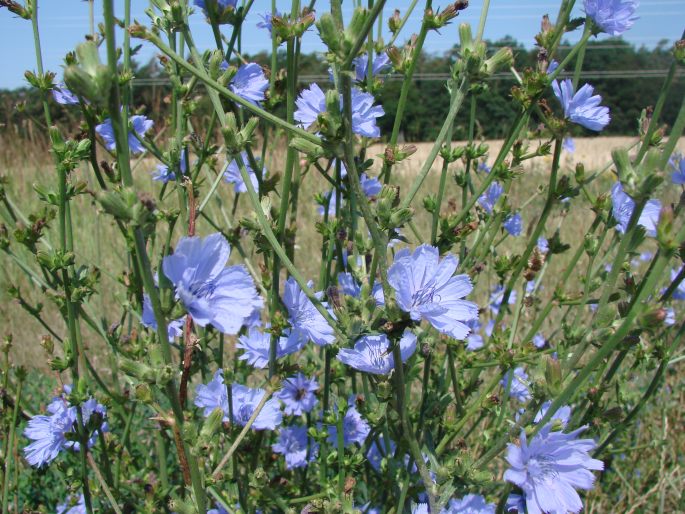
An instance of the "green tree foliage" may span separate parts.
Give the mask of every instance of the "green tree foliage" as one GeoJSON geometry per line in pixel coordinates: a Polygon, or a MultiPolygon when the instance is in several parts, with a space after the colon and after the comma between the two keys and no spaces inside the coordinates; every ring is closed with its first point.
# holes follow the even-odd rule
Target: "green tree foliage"
{"type": "MultiPolygon", "coordinates": [[[[612,121],[602,134],[621,135],[633,134],[642,110],[655,103],[663,77],[648,73],[655,70],[666,72],[672,59],[669,47],[664,41],[652,49],[638,48],[619,38],[589,42],[581,82],[590,82],[604,99],[603,103],[611,108],[612,121]],[[609,76],[621,72],[620,76],[609,76]]],[[[401,136],[406,141],[424,141],[434,139],[440,128],[439,123],[448,107],[449,97],[444,78],[432,78],[437,74],[448,74],[451,65],[458,57],[458,46],[440,55],[424,53],[417,68],[416,87],[410,89],[401,136]]],[[[501,138],[516,112],[511,100],[510,89],[516,82],[512,74],[500,74],[488,83],[486,88],[477,98],[476,137],[501,138]]],[[[0,89],[0,131],[32,140],[36,132],[31,125],[43,115],[36,91],[23,88],[11,91],[0,89]]],[[[145,65],[135,66],[135,103],[150,116],[159,120],[167,115],[169,87],[161,78],[157,61],[151,61],[145,65]]],[[[401,87],[401,76],[388,77],[379,94],[386,115],[378,121],[384,135],[391,132],[401,87]]],[[[301,54],[298,69],[302,87],[306,86],[309,77],[316,77],[322,87],[328,80],[328,67],[319,53],[301,54]]],[[[497,47],[508,46],[515,51],[515,68],[520,72],[536,64],[537,49],[528,49],[512,38],[506,37],[488,44],[493,52],[497,47]]],[[[69,110],[51,102],[53,119],[62,126],[76,126],[69,110]]],[[[677,99],[673,96],[666,101],[663,118],[667,125],[673,122],[677,109],[677,99]]],[[[455,138],[466,138],[468,115],[456,119],[455,138]]],[[[270,55],[264,51],[246,59],[270,66],[270,55]]],[[[206,98],[199,95],[194,108],[209,113],[211,109],[206,98]]],[[[682,75],[675,78],[674,89],[685,87],[685,79],[682,75]]],[[[285,53],[279,52],[277,59],[279,70],[285,67],[285,53]]],[[[277,89],[284,94],[284,77],[278,76],[277,89]]],[[[554,98],[549,98],[549,105],[555,109],[559,106],[554,98]]],[[[577,135],[582,135],[582,129],[577,128],[577,135]]]]}

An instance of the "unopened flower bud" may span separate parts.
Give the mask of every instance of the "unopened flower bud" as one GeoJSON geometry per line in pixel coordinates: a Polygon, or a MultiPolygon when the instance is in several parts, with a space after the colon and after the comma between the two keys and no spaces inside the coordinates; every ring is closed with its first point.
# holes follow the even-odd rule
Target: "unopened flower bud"
{"type": "Polygon", "coordinates": [[[393,14],[388,21],[388,25],[390,32],[394,35],[398,31],[401,25],[401,18],[399,9],[398,11],[396,8],[393,14]]]}

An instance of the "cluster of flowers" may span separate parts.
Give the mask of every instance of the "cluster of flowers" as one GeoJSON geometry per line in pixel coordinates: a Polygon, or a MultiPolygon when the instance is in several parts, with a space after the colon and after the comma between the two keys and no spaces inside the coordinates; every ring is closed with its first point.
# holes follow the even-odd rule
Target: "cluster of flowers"
{"type": "MultiPolygon", "coordinates": [[[[414,355],[418,343],[414,328],[424,321],[440,333],[466,343],[467,350],[476,351],[484,346],[478,305],[465,299],[474,289],[468,275],[455,275],[460,261],[450,253],[441,258],[437,247],[422,245],[412,251],[406,247],[396,252],[387,277],[398,307],[406,314],[409,326],[395,342],[385,333],[366,333],[336,353],[341,363],[363,373],[385,376],[414,355]]],[[[163,259],[162,271],[174,287],[175,297],[199,327],[211,326],[224,334],[238,335],[239,358],[258,370],[268,367],[272,336],[269,325],[262,326],[261,311],[264,304],[246,267],[227,265],[232,248],[221,234],[182,238],[173,253],[163,259]]],[[[570,406],[560,408],[531,438],[523,429],[517,444],[509,444],[506,457],[509,466],[503,477],[520,489],[507,500],[507,511],[533,514],[579,512],[583,506],[577,491],[592,489],[595,471],[603,470],[603,463],[590,455],[596,446],[594,440],[578,438],[586,427],[564,432],[572,414],[570,406]]],[[[300,418],[315,412],[318,405],[318,381],[299,372],[283,381],[281,389],[264,402],[266,390],[237,383],[226,385],[222,369],[217,369],[209,383],[197,385],[194,403],[207,417],[219,408],[225,422],[244,426],[253,418],[251,429],[279,431],[271,450],[284,457],[286,469],[303,468],[318,457],[319,447],[300,418]]],[[[283,297],[290,326],[277,338],[276,355],[278,360],[302,350],[310,342],[324,347],[336,343],[336,333],[328,320],[335,319],[335,310],[324,301],[324,293],[311,291],[312,283],[302,287],[292,276],[286,282],[283,297]],[[318,299],[327,317],[310,298],[318,299]]],[[[27,460],[36,467],[53,461],[62,449],[80,450],[74,439],[77,409],[62,394],[48,405],[48,416],[33,417],[24,435],[33,441],[26,449],[27,460]]],[[[571,80],[552,80],[552,89],[561,106],[564,119],[593,131],[602,131],[610,122],[609,111],[589,83],[576,90],[571,80]]],[[[633,25],[636,4],[633,0],[584,0],[585,11],[596,31],[618,36],[633,25]]],[[[352,88],[352,132],[368,139],[381,137],[375,120],[385,114],[370,92],[352,88]]],[[[258,63],[240,65],[229,86],[233,93],[256,106],[264,102],[269,83],[258,63]]],[[[294,117],[302,128],[315,130],[326,111],[326,93],[315,82],[298,95],[294,117]]],[[[350,397],[342,421],[344,446],[365,444],[373,430],[350,397]]],[[[636,204],[619,180],[611,187],[612,213],[618,233],[625,233],[636,204]]],[[[500,384],[510,398],[522,403],[531,399],[528,374],[521,366],[506,373],[500,384]]],[[[496,506],[478,494],[451,499],[442,513],[495,513],[496,506]]],[[[145,151],[144,137],[153,128],[153,121],[136,114],[129,119],[128,144],[133,154],[145,151]]],[[[370,465],[379,472],[382,459],[396,456],[397,444],[377,435],[366,454],[370,465]]],[[[497,213],[506,188],[495,180],[477,201],[486,216],[497,213]]],[[[647,201],[637,223],[654,238],[662,205],[657,199],[647,201]]],[[[167,183],[188,172],[188,153],[183,149],[177,171],[161,163],[152,178],[167,183]]],[[[222,177],[240,194],[248,191],[235,158],[226,164],[222,177]]],[[[359,298],[362,287],[351,272],[338,275],[339,292],[359,298]]],[[[524,224],[520,211],[507,211],[503,226],[509,236],[520,236],[524,224]]],[[[207,15],[236,7],[235,0],[208,1],[194,0],[207,15]]],[[[106,119],[96,128],[108,151],[116,150],[111,119],[106,119]]],[[[354,60],[355,79],[362,89],[369,69],[369,56],[363,55],[354,60]]],[[[334,191],[329,191],[318,214],[334,217],[341,207],[334,191]]],[[[671,160],[673,184],[685,184],[685,158],[676,155],[671,160]]],[[[75,105],[81,101],[62,84],[52,90],[56,102],[75,105]]],[[[105,409],[92,398],[80,406],[85,424],[95,412],[105,418],[105,409]]],[[[245,151],[240,154],[254,190],[267,170],[254,170],[245,151]]],[[[378,179],[362,174],[362,189],[369,198],[382,192],[378,179]]],[[[491,293],[490,310],[496,317],[504,299],[504,287],[498,285],[491,293]]],[[[389,60],[384,53],[372,59],[371,74],[377,76],[389,69],[389,60]]],[[[148,297],[144,301],[142,321],[147,328],[158,328],[148,297]]],[[[186,316],[168,323],[168,340],[181,336],[186,316]]],[[[386,305],[382,284],[374,284],[373,295],[378,307],[386,305]]],[[[326,426],[329,444],[336,445],[338,427],[326,426]]],[[[543,335],[538,332],[532,342],[540,349],[548,345],[543,335]]],[[[542,254],[549,252],[547,240],[540,238],[536,244],[542,254]]],[[[534,420],[538,424],[552,404],[547,401],[534,420]]],[[[271,14],[266,14],[259,26],[271,31],[271,14]]],[[[417,503],[411,512],[428,513],[427,503],[417,503]]],[[[681,284],[672,298],[685,300],[685,286],[681,284]]],[[[342,163],[334,163],[343,179],[347,171],[342,163]]],[[[488,337],[495,328],[492,319],[484,329],[488,337]]],[[[516,290],[507,296],[510,304],[517,302],[516,290]]],[[[532,293],[538,285],[531,281],[525,290],[532,293]]],[[[558,65],[551,62],[547,73],[555,73],[558,65]]],[[[570,138],[563,143],[568,151],[573,151],[570,138]]],[[[74,507],[59,512],[76,512],[83,499],[74,507]]],[[[381,512],[367,504],[365,512],[381,512]]],[[[479,169],[490,172],[484,162],[479,169]]],[[[673,269],[672,278],[681,272],[673,269]]]]}

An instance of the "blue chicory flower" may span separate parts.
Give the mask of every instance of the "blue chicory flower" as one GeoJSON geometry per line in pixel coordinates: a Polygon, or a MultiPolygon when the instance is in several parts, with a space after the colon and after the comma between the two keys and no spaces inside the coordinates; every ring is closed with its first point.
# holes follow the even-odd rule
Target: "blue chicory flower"
{"type": "Polygon", "coordinates": [[[522,367],[518,367],[511,371],[511,370],[506,373],[500,383],[504,390],[509,392],[509,396],[520,402],[525,402],[531,398],[531,394],[528,387],[528,376],[522,367]]]}
{"type": "Polygon", "coordinates": [[[56,514],[87,514],[84,495],[80,494],[78,498],[74,497],[70,497],[63,503],[57,505],[56,510],[56,514]]]}
{"type": "Polygon", "coordinates": [[[475,351],[481,349],[484,345],[484,341],[482,336],[479,332],[482,326],[477,317],[473,319],[466,322],[466,323],[470,330],[470,334],[466,337],[467,344],[466,349],[469,351],[475,351]]]}
{"type": "Polygon", "coordinates": [[[478,199],[479,204],[487,213],[491,214],[495,205],[500,197],[503,193],[504,189],[501,184],[497,182],[493,182],[488,188],[478,199]]]}
{"type": "MultiPolygon", "coordinates": [[[[308,339],[313,341],[316,345],[327,345],[335,342],[335,334],[333,329],[302,290],[293,277],[290,277],[286,280],[283,301],[289,313],[289,321],[292,327],[293,332],[298,332],[308,339]]],[[[311,288],[314,283],[310,282],[306,285],[311,288]]]]}
{"type": "Polygon", "coordinates": [[[549,245],[547,239],[543,237],[539,237],[537,241],[537,248],[539,249],[540,253],[544,254],[548,253],[549,249],[549,245]]]}
{"type": "MultiPolygon", "coordinates": [[[[677,300],[685,300],[685,281],[681,281],[675,290],[672,295],[672,299],[677,300]]],[[[671,282],[675,281],[677,277],[680,272],[679,270],[672,269],[670,273],[671,282]]]]}
{"type": "Polygon", "coordinates": [[[64,83],[59,83],[53,87],[52,92],[53,99],[58,103],[64,105],[75,105],[79,104],[79,100],[77,96],[72,93],[66,86],[64,83]]]}
{"type": "Polygon", "coordinates": [[[370,197],[377,196],[381,192],[382,188],[382,184],[378,178],[369,176],[365,173],[360,174],[360,184],[365,196],[370,197]]]}
{"type": "MultiPolygon", "coordinates": [[[[154,125],[153,121],[142,115],[134,115],[129,119],[129,124],[133,131],[128,131],[128,144],[131,153],[135,154],[143,152],[145,148],[140,141],[144,136],[154,125]]],[[[100,135],[104,142],[107,149],[114,152],[116,145],[113,126],[110,118],[107,118],[104,122],[96,126],[96,132],[100,135]]]]}
{"type": "Polygon", "coordinates": [[[265,98],[265,92],[269,86],[269,81],[266,77],[261,66],[256,63],[247,63],[239,67],[229,86],[230,90],[237,95],[247,101],[258,106],[265,98]]]}
{"type": "MultiPolygon", "coordinates": [[[[635,206],[635,201],[624,191],[620,182],[616,182],[612,187],[611,191],[612,207],[612,215],[617,222],[616,229],[619,233],[624,234],[627,228],[635,206]]],[[[652,237],[656,237],[656,227],[658,223],[661,209],[661,204],[659,200],[652,199],[647,201],[638,220],[638,225],[644,227],[647,235],[652,237]]]]}
{"type": "Polygon", "coordinates": [[[167,165],[161,164],[157,164],[155,172],[153,172],[152,179],[155,181],[159,181],[165,183],[176,180],[176,175],[174,171],[170,169],[167,165]]]}
{"type": "MultiPolygon", "coordinates": [[[[323,199],[326,205],[317,205],[317,212],[321,217],[327,215],[329,219],[336,217],[337,203],[337,194],[335,194],[335,190],[331,190],[323,195],[323,199]]],[[[341,197],[341,205],[342,207],[343,201],[341,197]]]]}
{"type": "MultiPolygon", "coordinates": [[[[490,296],[490,302],[489,306],[490,310],[493,315],[498,315],[503,301],[505,288],[501,285],[497,285],[493,291],[490,296]]],[[[517,298],[517,290],[512,290],[509,296],[508,305],[515,305],[517,298]]]]}
{"type": "Polygon", "coordinates": [[[562,149],[572,154],[575,152],[575,144],[574,140],[570,137],[565,137],[563,140],[562,145],[562,149]]]}
{"type": "Polygon", "coordinates": [[[563,108],[565,117],[574,123],[578,124],[590,130],[599,131],[603,130],[610,121],[609,108],[600,105],[602,98],[598,95],[593,95],[594,89],[591,85],[585,84],[575,93],[571,79],[565,79],[560,83],[555,80],[552,84],[554,93],[560,102],[563,108]]]}
{"type": "MultiPolygon", "coordinates": [[[[197,407],[202,409],[205,417],[209,416],[215,409],[220,408],[224,414],[223,421],[229,423],[228,393],[224,382],[222,369],[218,369],[215,373],[213,379],[207,384],[201,384],[196,387],[196,394],[194,403],[197,407]]],[[[239,384],[232,384],[231,389],[233,421],[242,427],[247,423],[265,394],[264,389],[255,389],[239,384]]],[[[274,398],[267,400],[251,427],[256,430],[273,430],[282,423],[282,416],[279,401],[274,398]]]]}
{"type": "Polygon", "coordinates": [[[340,292],[346,295],[356,298],[360,296],[361,292],[361,286],[356,280],[351,273],[347,272],[342,272],[337,275],[338,283],[338,288],[340,292]]]}
{"type": "MultiPolygon", "coordinates": [[[[236,347],[245,351],[237,358],[247,361],[252,367],[259,369],[264,369],[269,365],[269,361],[271,334],[267,332],[262,332],[258,327],[251,327],[247,334],[239,336],[236,347]]],[[[298,351],[306,344],[307,340],[292,333],[290,335],[279,337],[276,350],[276,358],[279,359],[298,351]]]]}
{"type": "Polygon", "coordinates": [[[229,9],[234,9],[237,3],[237,0],[194,0],[194,5],[200,8],[204,11],[205,15],[208,13],[207,8],[207,3],[211,4],[215,12],[219,14],[229,9]]]}
{"type": "MultiPolygon", "coordinates": [[[[156,332],[158,325],[154,313],[149,295],[144,294],[143,299],[143,307],[141,319],[141,323],[146,327],[156,332]]],[[[170,321],[167,325],[168,340],[171,342],[176,338],[183,335],[183,329],[186,322],[186,316],[170,321]]]]}
{"type": "Polygon", "coordinates": [[[276,393],[275,397],[279,399],[284,405],[284,413],[287,415],[299,416],[305,413],[311,412],[318,402],[315,393],[318,390],[319,386],[315,379],[309,379],[301,373],[297,374],[284,380],[282,385],[282,389],[276,393]]]}
{"type": "Polygon", "coordinates": [[[255,309],[261,309],[263,301],[257,292],[251,276],[243,266],[235,266],[225,267],[230,255],[230,246],[221,233],[215,233],[203,239],[199,237],[185,237],[180,240],[173,255],[164,257],[162,266],[164,273],[174,285],[177,298],[181,301],[196,323],[203,327],[211,324],[225,334],[237,334],[247,318],[252,315],[255,309]]]}
{"type": "Polygon", "coordinates": [[[547,342],[544,336],[540,333],[536,333],[532,340],[533,344],[537,349],[541,349],[545,347],[547,343],[547,342]]]}
{"type": "MultiPolygon", "coordinates": [[[[262,21],[256,24],[257,28],[267,29],[271,35],[272,29],[272,14],[269,10],[263,14],[258,15],[262,18],[262,21]]],[[[274,15],[277,17],[282,17],[282,14],[276,10],[274,15]]]]}
{"type": "Polygon", "coordinates": [[[418,247],[413,253],[408,249],[402,249],[396,253],[393,264],[388,271],[388,281],[395,291],[398,306],[404,311],[409,313],[413,321],[425,319],[440,332],[462,341],[471,332],[465,322],[478,317],[478,306],[474,303],[463,299],[474,289],[467,275],[453,275],[458,265],[458,258],[451,254],[446,255],[441,261],[437,248],[425,244],[418,247]]]}
{"type": "Polygon", "coordinates": [[[583,427],[567,434],[562,432],[552,431],[552,424],[546,424],[529,444],[524,429],[520,436],[520,446],[509,444],[506,458],[510,466],[504,474],[504,479],[520,487],[525,495],[527,514],[553,514],[578,513],[584,507],[576,489],[588,490],[593,488],[594,476],[590,470],[603,470],[603,461],[591,458],[589,453],[597,446],[593,439],[577,439],[578,435],[588,427],[583,427]]]}
{"type": "Polygon", "coordinates": [[[307,427],[301,426],[282,427],[277,442],[272,445],[272,450],[276,453],[284,455],[286,464],[286,469],[292,469],[304,467],[311,461],[315,459],[318,453],[318,445],[308,437],[307,427]],[[308,438],[310,443],[308,446],[308,438]]]}
{"type": "Polygon", "coordinates": [[[526,506],[525,498],[521,495],[512,493],[508,497],[506,503],[506,512],[512,512],[516,514],[525,514],[526,510],[526,506]]]}
{"type": "MultiPolygon", "coordinates": [[[[32,442],[24,448],[26,460],[33,466],[40,467],[53,461],[62,450],[80,451],[81,443],[71,440],[67,435],[76,433],[77,413],[77,407],[70,404],[66,396],[71,392],[71,386],[64,386],[64,393],[57,397],[53,398],[47,408],[47,415],[35,415],[30,419],[23,435],[32,442]]],[[[106,408],[93,398],[90,398],[80,405],[83,422],[86,426],[94,413],[106,419],[106,408]]],[[[88,448],[95,444],[98,432],[94,432],[88,439],[88,448]]],[[[108,427],[106,422],[100,426],[102,431],[107,431],[108,427]]]]}
{"type": "Polygon", "coordinates": [[[485,174],[489,174],[491,170],[491,167],[487,165],[488,164],[484,161],[483,161],[479,163],[477,167],[477,171],[487,173],[485,174]]]}
{"type": "Polygon", "coordinates": [[[638,6],[637,0],[584,0],[584,8],[585,12],[603,32],[615,37],[620,35],[629,29],[638,18],[634,14],[638,6]]]}
{"type": "MultiPolygon", "coordinates": [[[[235,193],[247,193],[248,189],[243,179],[238,165],[235,159],[226,165],[223,173],[225,182],[234,184],[234,189],[235,193]]],[[[254,190],[258,192],[258,180],[255,172],[250,165],[246,150],[242,151],[240,155],[244,164],[254,190]]],[[[264,176],[266,170],[262,169],[262,175],[264,176]]]]}
{"type": "Polygon", "coordinates": [[[685,185],[685,156],[678,154],[674,154],[669,160],[669,164],[672,168],[671,179],[673,184],[681,185],[685,185]]]}
{"type": "MultiPolygon", "coordinates": [[[[344,348],[340,349],[337,355],[337,359],[356,370],[372,374],[387,375],[395,366],[392,352],[390,350],[390,342],[386,334],[374,334],[361,336],[355,343],[354,349],[344,348]]],[[[399,343],[403,364],[413,354],[416,348],[417,337],[410,331],[406,329],[399,343]]]]}
{"type": "MultiPolygon", "coordinates": [[[[370,432],[369,424],[362,417],[355,406],[349,406],[343,419],[343,430],[344,446],[347,447],[355,443],[362,445],[365,441],[370,432]]],[[[328,427],[328,442],[337,447],[337,428],[334,424],[328,427]]]]}
{"type": "MultiPolygon", "coordinates": [[[[358,82],[362,82],[367,78],[368,64],[368,54],[363,54],[352,61],[353,69],[355,73],[355,80],[358,82]]],[[[379,75],[391,67],[390,59],[384,52],[375,57],[372,63],[372,76],[376,76],[379,75]]]]}
{"type": "MultiPolygon", "coordinates": [[[[380,129],[376,124],[376,118],[383,116],[385,112],[381,106],[374,106],[374,96],[354,88],[351,93],[352,131],[357,134],[365,137],[376,138],[380,136],[380,129]]],[[[309,88],[302,91],[296,101],[297,109],[294,114],[294,118],[307,130],[317,119],[318,115],[326,111],[325,94],[315,82],[309,88]]]]}
{"type": "MultiPolygon", "coordinates": [[[[572,411],[570,406],[561,406],[554,414],[551,418],[550,422],[558,421],[564,429],[569,422],[571,417],[572,411]]],[[[544,402],[540,409],[537,413],[534,419],[534,423],[539,423],[546,414],[550,407],[553,402],[549,401],[544,402]]]]}
{"type": "Polygon", "coordinates": [[[441,512],[441,514],[495,514],[496,506],[494,503],[487,503],[483,496],[474,494],[469,494],[460,499],[451,499],[446,506],[441,512]]]}
{"type": "MultiPolygon", "coordinates": [[[[171,170],[167,165],[163,164],[158,164],[155,171],[152,176],[153,180],[158,181],[165,183],[176,179],[176,175],[175,171],[171,170]]],[[[186,150],[184,147],[181,152],[180,157],[179,168],[182,175],[185,175],[187,172],[187,157],[186,150]]]]}
{"type": "Polygon", "coordinates": [[[512,236],[520,236],[522,229],[522,218],[519,212],[511,215],[506,218],[503,224],[504,229],[512,236]]]}
{"type": "Polygon", "coordinates": [[[388,440],[387,447],[382,433],[370,446],[366,454],[367,460],[374,470],[381,472],[381,463],[383,458],[390,457],[395,453],[396,445],[392,440],[388,440]]]}

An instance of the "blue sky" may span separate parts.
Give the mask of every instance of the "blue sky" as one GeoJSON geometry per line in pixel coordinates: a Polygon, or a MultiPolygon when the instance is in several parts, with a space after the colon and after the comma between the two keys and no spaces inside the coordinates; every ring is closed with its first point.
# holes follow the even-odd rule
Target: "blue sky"
{"type": "MultiPolygon", "coordinates": [[[[61,75],[61,64],[65,53],[74,48],[88,31],[89,21],[88,3],[82,0],[40,0],[39,19],[45,68],[61,75]]],[[[527,46],[533,46],[533,37],[539,30],[541,16],[548,12],[553,19],[560,4],[556,1],[534,0],[492,0],[484,37],[492,39],[510,35],[527,46]]],[[[35,69],[35,56],[30,22],[15,17],[4,8],[0,13],[0,48],[4,48],[5,62],[0,73],[0,88],[12,88],[26,85],[23,73],[27,69],[35,69]]],[[[640,18],[624,37],[632,43],[652,47],[664,38],[672,42],[680,37],[685,23],[685,0],[641,0],[638,12],[640,18]]],[[[270,10],[270,0],[255,0],[243,34],[243,52],[251,53],[270,48],[270,41],[266,32],[254,26],[260,18],[256,14],[270,10]]],[[[456,22],[442,29],[441,34],[430,33],[424,48],[430,52],[441,53],[458,42],[456,22]]],[[[213,43],[213,37],[200,12],[192,16],[191,27],[199,48],[210,48],[213,43]]],[[[468,8],[456,21],[477,25],[483,0],[471,0],[468,8]]],[[[323,47],[315,30],[310,30],[304,37],[302,47],[304,52],[321,51],[323,47]]],[[[421,19],[421,12],[418,5],[398,41],[402,42],[414,32],[418,32],[421,19]]],[[[133,18],[148,23],[144,10],[149,4],[148,0],[132,0],[133,18]]],[[[387,18],[396,8],[404,13],[411,0],[388,0],[384,15],[384,26],[387,18]]],[[[146,44],[138,59],[146,61],[155,54],[155,50],[146,44]]],[[[96,22],[101,20],[102,0],[96,0],[96,22]]],[[[344,0],[343,5],[344,12],[349,15],[354,4],[348,0],[344,0]]],[[[289,1],[277,0],[278,8],[285,10],[290,6],[289,1]]],[[[118,10],[117,15],[123,16],[123,0],[114,2],[118,10]]],[[[318,0],[319,11],[330,8],[328,3],[318,0]]],[[[579,36],[578,32],[567,37],[572,41],[579,36]]],[[[434,1],[435,5],[448,4],[434,1]]],[[[582,11],[576,7],[578,16],[582,11]]]]}

